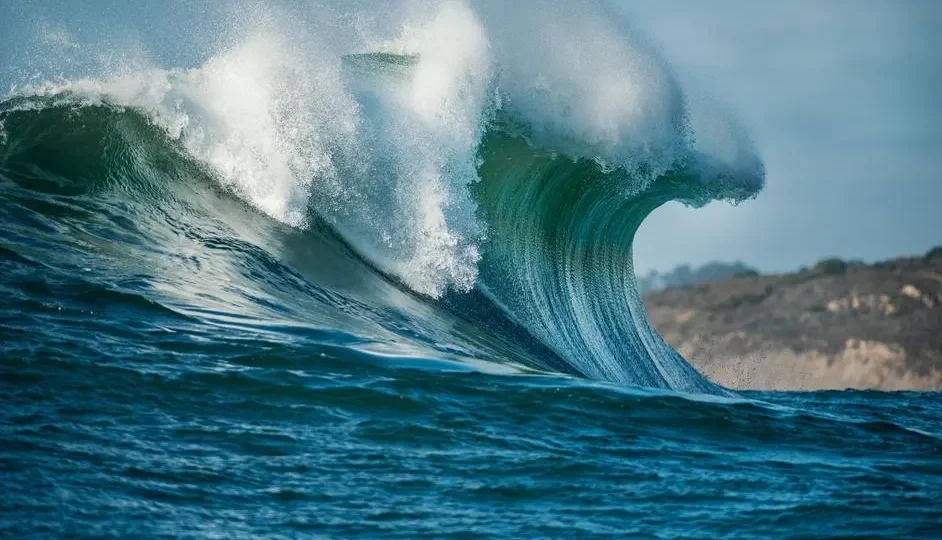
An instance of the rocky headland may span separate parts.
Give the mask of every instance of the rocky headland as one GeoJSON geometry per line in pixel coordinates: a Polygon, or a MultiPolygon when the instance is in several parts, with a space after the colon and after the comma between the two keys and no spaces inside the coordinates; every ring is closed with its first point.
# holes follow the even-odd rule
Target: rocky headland
{"type": "Polygon", "coordinates": [[[757,275],[749,273],[714,282],[684,287],[674,287],[644,295],[650,320],[669,343],[711,379],[726,386],[739,389],[815,390],[822,389],[942,390],[942,246],[920,257],[902,258],[869,265],[829,258],[808,269],[785,275],[757,275]]]}

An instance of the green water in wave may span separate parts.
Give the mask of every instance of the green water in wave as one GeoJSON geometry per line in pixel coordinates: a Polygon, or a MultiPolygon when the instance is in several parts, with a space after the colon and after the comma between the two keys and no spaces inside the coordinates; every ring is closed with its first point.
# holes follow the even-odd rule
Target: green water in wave
{"type": "Polygon", "coordinates": [[[507,538],[695,537],[734,538],[886,536],[934,537],[940,517],[936,503],[942,493],[942,406],[938,394],[854,392],[696,396],[586,380],[599,367],[572,359],[617,346],[625,375],[664,384],[687,364],[654,345],[634,310],[629,244],[637,224],[652,207],[677,194],[671,182],[656,185],[639,198],[620,190],[619,175],[604,174],[591,162],[574,162],[531,150],[520,139],[494,131],[485,142],[477,198],[492,227],[481,276],[488,289],[437,302],[416,294],[369,264],[322,222],[301,231],[273,221],[243,202],[132,109],[43,105],[37,110],[2,110],[6,138],[0,144],[0,484],[0,535],[7,537],[150,536],[196,537],[507,538]],[[592,343],[577,318],[592,314],[605,342],[592,343]]]}

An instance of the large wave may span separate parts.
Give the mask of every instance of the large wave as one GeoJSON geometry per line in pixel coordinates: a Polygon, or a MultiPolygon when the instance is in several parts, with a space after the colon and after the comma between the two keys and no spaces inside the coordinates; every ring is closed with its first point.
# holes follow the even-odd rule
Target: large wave
{"type": "MultiPolygon", "coordinates": [[[[674,199],[698,206],[717,199],[739,201],[754,195],[763,186],[763,167],[733,118],[694,106],[655,51],[604,8],[590,2],[521,4],[444,2],[415,4],[393,17],[359,9],[347,36],[335,27],[328,37],[273,12],[240,30],[239,38],[196,68],[140,68],[110,75],[25,85],[13,90],[1,106],[3,169],[22,172],[33,167],[82,184],[81,193],[89,192],[88,178],[147,177],[144,182],[106,184],[139,199],[148,196],[150,212],[167,206],[167,199],[186,199],[194,177],[209,178],[279,223],[301,230],[325,226],[381,275],[429,299],[433,305],[490,332],[496,318],[515,336],[546,353],[534,366],[630,384],[688,391],[717,390],[662,341],[647,322],[632,270],[632,240],[643,218],[659,205],[674,199]]],[[[200,211],[222,220],[218,203],[204,203],[200,211]]],[[[244,235],[264,248],[264,242],[248,231],[244,235]]]]}

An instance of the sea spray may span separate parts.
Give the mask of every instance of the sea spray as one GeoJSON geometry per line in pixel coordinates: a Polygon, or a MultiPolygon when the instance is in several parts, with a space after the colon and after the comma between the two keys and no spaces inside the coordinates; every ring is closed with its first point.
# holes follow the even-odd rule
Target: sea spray
{"type": "MultiPolygon", "coordinates": [[[[325,225],[382,275],[431,300],[473,291],[567,365],[566,371],[627,384],[708,392],[718,391],[664,343],[647,322],[632,272],[631,243],[640,221],[655,207],[672,199],[698,205],[717,199],[743,200],[761,189],[764,173],[745,134],[725,112],[693,110],[668,66],[639,35],[596,4],[555,2],[506,6],[487,3],[442,2],[403,10],[380,25],[368,9],[353,8],[355,24],[319,34],[317,24],[308,28],[276,9],[232,27],[222,48],[194,67],[148,67],[101,76],[20,86],[4,103],[4,121],[16,115],[19,127],[28,122],[27,109],[98,110],[107,115],[133,114],[163,131],[167,141],[221,186],[278,222],[302,230],[325,225]]],[[[125,137],[120,116],[111,116],[102,140],[125,137]]],[[[103,162],[101,174],[115,177],[111,162],[103,162]]],[[[530,363],[538,367],[559,364],[554,361],[530,363]]],[[[27,135],[11,133],[22,144],[27,135]]]]}

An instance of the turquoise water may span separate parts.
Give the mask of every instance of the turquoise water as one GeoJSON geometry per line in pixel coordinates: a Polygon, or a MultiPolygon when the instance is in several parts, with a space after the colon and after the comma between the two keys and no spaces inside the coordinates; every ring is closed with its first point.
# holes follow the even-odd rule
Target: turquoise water
{"type": "MultiPolygon", "coordinates": [[[[714,200],[741,202],[759,193],[765,168],[734,120],[697,112],[657,54],[593,2],[528,4],[451,2],[401,14],[386,2],[306,10],[291,2],[236,11],[235,24],[213,3],[151,11],[152,4],[73,7],[68,26],[37,16],[45,4],[0,5],[20,37],[9,50],[28,65],[0,103],[0,537],[782,538],[937,537],[942,515],[942,397],[937,393],[824,392],[810,393],[733,392],[709,381],[666,344],[647,320],[633,272],[632,241],[646,215],[669,200],[699,206],[714,200]],[[146,20],[157,60],[133,58],[117,26],[146,20]],[[22,37],[29,21],[37,22],[38,43],[22,37]],[[173,48],[177,42],[201,45],[189,55],[173,48]]],[[[0,79],[20,68],[3,64],[0,79]]]]}
{"type": "MultiPolygon", "coordinates": [[[[490,296],[476,291],[435,300],[416,294],[367,263],[324,224],[298,229],[269,219],[217,185],[198,164],[186,159],[138,114],[99,107],[12,107],[7,103],[6,139],[0,147],[0,398],[2,419],[0,528],[5,536],[79,536],[524,537],[933,537],[942,516],[937,502],[942,491],[942,398],[939,394],[858,392],[732,393],[707,385],[710,395],[597,381],[506,315],[490,296]]],[[[624,377],[643,376],[651,362],[644,348],[625,356],[624,377]]]]}

